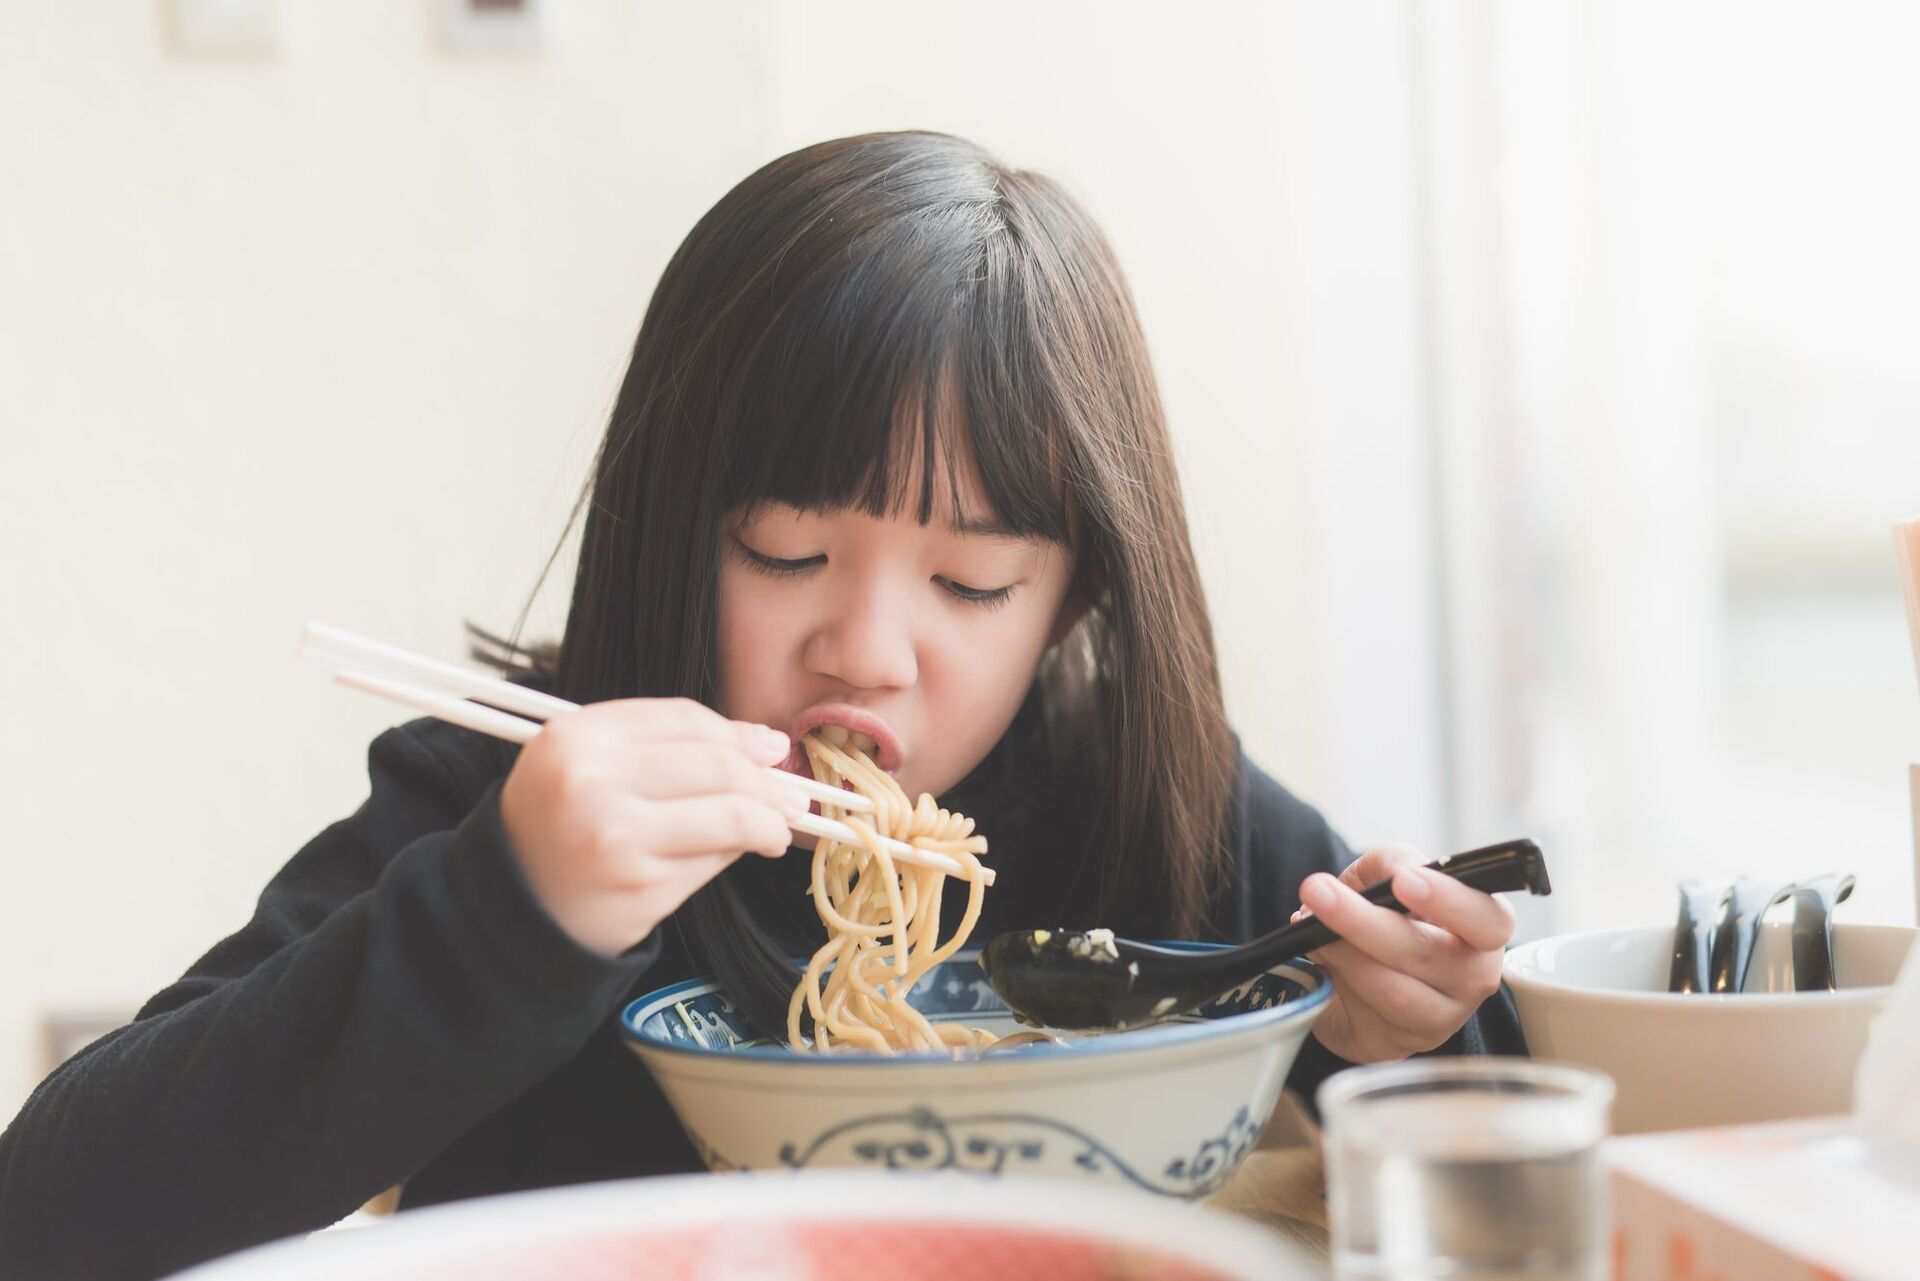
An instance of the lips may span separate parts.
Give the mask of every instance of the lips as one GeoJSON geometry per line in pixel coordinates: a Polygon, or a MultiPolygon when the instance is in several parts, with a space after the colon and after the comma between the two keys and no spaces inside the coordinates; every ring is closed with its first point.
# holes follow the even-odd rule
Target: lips
{"type": "Polygon", "coordinates": [[[881,769],[889,773],[897,771],[904,759],[904,749],[899,737],[885,720],[873,712],[842,703],[815,704],[798,715],[788,729],[795,745],[785,768],[797,773],[810,772],[805,752],[799,740],[813,730],[824,727],[823,736],[831,742],[846,736],[838,745],[850,744],[867,751],[881,769]],[[870,747],[863,740],[870,740],[870,747]]]}

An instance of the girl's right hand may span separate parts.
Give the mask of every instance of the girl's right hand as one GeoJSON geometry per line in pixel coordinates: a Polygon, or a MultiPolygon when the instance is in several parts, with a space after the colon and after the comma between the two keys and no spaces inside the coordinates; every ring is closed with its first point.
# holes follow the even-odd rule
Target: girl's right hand
{"type": "Polygon", "coordinates": [[[502,822],[536,897],[561,928],[584,947],[607,957],[617,956],[646,938],[660,922],[745,851],[779,858],[790,844],[788,821],[809,809],[804,793],[767,768],[787,757],[788,735],[762,725],[735,722],[690,699],[629,699],[595,703],[551,721],[523,749],[499,794],[502,822]]]}

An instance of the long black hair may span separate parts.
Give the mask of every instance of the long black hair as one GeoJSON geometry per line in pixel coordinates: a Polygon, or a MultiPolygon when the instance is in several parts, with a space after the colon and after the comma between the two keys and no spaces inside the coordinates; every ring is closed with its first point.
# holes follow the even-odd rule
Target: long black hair
{"type": "MultiPolygon", "coordinates": [[[[1021,717],[1092,804],[1075,827],[1084,845],[1054,855],[1086,860],[1084,920],[1186,934],[1198,930],[1218,872],[1235,757],[1221,702],[1216,659],[1159,395],[1130,293],[1108,243],[1084,208],[1051,178],[1008,167],[965,139],[918,132],[865,135],[818,144],[777,159],[742,181],[698,222],[665,269],[649,305],[582,503],[587,517],[565,633],[557,648],[510,650],[546,669],[558,694],[580,702],[647,695],[716,700],[716,591],[725,522],[756,500],[931,518],[937,484],[970,462],[994,517],[1017,534],[1056,540],[1074,553],[1081,621],[1045,658],[1021,717]]],[[[681,914],[691,953],[764,1028],[779,1027],[795,976],[789,960],[739,894],[735,868],[695,896],[681,914]]]]}

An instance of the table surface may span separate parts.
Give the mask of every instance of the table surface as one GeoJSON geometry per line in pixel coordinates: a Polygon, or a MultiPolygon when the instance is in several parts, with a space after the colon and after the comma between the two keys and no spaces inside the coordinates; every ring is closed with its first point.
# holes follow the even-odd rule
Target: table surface
{"type": "Polygon", "coordinates": [[[1214,1208],[1229,1212],[1272,1229],[1295,1248],[1299,1266],[1283,1281],[1327,1281],[1332,1277],[1324,1177],[1320,1149],[1311,1146],[1255,1150],[1208,1204],[1214,1208]]]}

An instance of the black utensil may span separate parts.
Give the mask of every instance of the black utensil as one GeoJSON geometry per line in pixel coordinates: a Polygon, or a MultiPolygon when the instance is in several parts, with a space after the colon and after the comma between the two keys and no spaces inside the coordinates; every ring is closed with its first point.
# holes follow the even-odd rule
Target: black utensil
{"type": "Polygon", "coordinates": [[[1850,897],[1855,885],[1855,876],[1847,873],[1829,873],[1799,883],[1794,895],[1795,907],[1792,931],[1792,946],[1794,985],[1798,991],[1836,990],[1837,981],[1834,963],[1831,914],[1835,906],[1850,897]]]}
{"type": "Polygon", "coordinates": [[[1716,994],[1739,993],[1744,986],[1752,954],[1754,939],[1761,920],[1769,909],[1793,893],[1794,883],[1743,875],[1736,880],[1728,896],[1714,934],[1709,991],[1716,994]]]}
{"type": "MultiPolygon", "coordinates": [[[[1337,941],[1339,936],[1319,919],[1308,917],[1247,943],[1226,949],[1186,951],[1116,938],[1109,931],[1019,930],[997,935],[981,953],[981,967],[1011,1012],[1027,1023],[1065,1029],[1127,1028],[1189,1010],[1284,961],[1337,941]]],[[[1526,890],[1541,895],[1552,892],[1543,856],[1534,841],[1522,839],[1473,850],[1426,866],[1488,893],[1526,890]]],[[[1390,879],[1361,891],[1366,900],[1402,913],[1408,909],[1393,896],[1390,879]]]]}
{"type": "Polygon", "coordinates": [[[1728,887],[1725,883],[1691,879],[1680,883],[1680,908],[1676,925],[1668,991],[1674,993],[1705,993],[1711,991],[1711,963],[1715,928],[1728,887]]]}

